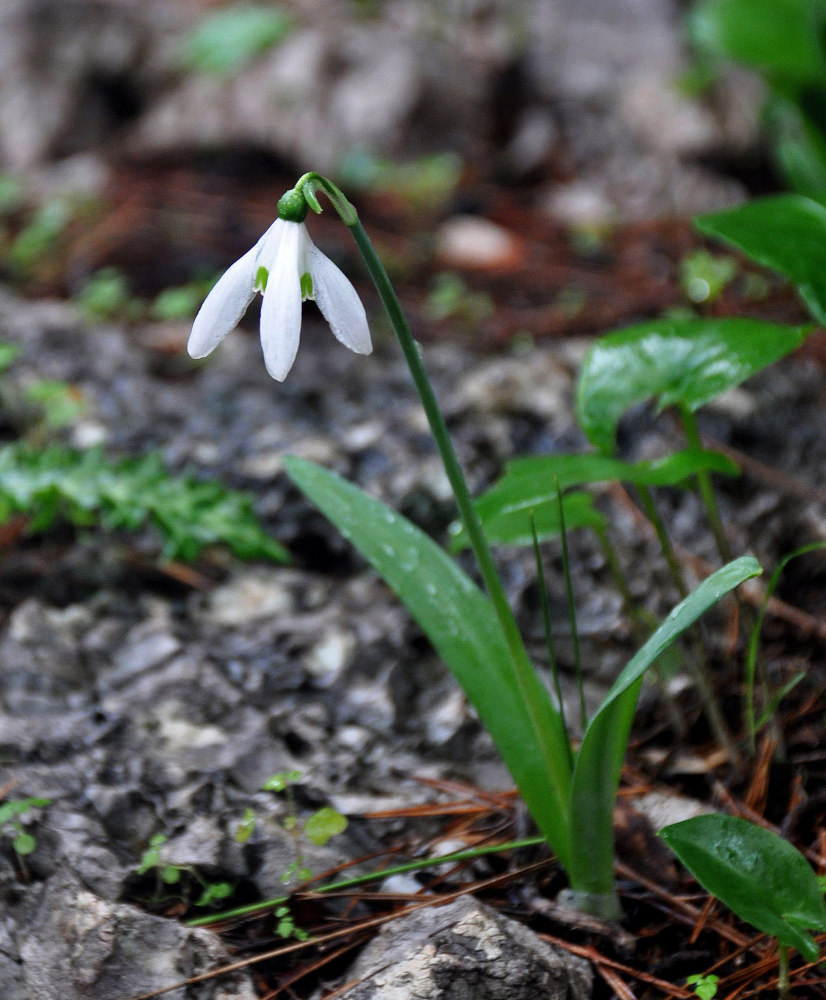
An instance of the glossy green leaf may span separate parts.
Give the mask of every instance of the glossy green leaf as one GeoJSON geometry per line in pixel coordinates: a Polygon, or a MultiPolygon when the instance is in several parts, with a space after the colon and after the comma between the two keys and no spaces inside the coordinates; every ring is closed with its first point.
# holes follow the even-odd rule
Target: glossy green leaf
{"type": "Polygon", "coordinates": [[[821,4],[816,0],[700,0],[689,14],[688,25],[692,40],[705,54],[742,63],[758,69],[777,82],[787,82],[802,85],[823,80],[826,75],[823,58],[813,26],[821,4]]]}
{"type": "Polygon", "coordinates": [[[758,199],[732,209],[698,218],[695,223],[702,232],[735,245],[756,261],[780,272],[792,281],[815,318],[822,323],[826,323],[826,207],[816,201],[801,195],[787,194],[758,199]]]}
{"type": "MultiPolygon", "coordinates": [[[[506,507],[491,503],[478,510],[487,539],[492,545],[531,545],[533,540],[531,521],[532,516],[539,541],[545,540],[560,533],[560,512],[556,496],[550,497],[546,489],[545,497],[530,503],[506,507]]],[[[600,531],[605,529],[605,517],[593,507],[593,498],[589,493],[575,492],[563,496],[563,508],[566,530],[587,527],[600,531]]],[[[461,523],[457,522],[450,528],[453,535],[450,545],[451,551],[456,552],[469,546],[467,535],[461,523]]]]}
{"type": "Polygon", "coordinates": [[[819,957],[819,948],[806,930],[826,931],[826,904],[815,873],[801,853],[784,839],[757,825],[738,818],[722,815],[706,815],[667,826],[659,834],[703,887],[727,906],[739,917],[765,933],[777,937],[782,944],[797,949],[808,961],[815,962],[819,957]]]}
{"type": "Polygon", "coordinates": [[[705,580],[675,608],[624,668],[588,725],[575,763],[571,797],[571,838],[577,846],[569,872],[573,889],[599,894],[610,893],[613,882],[613,808],[639,691],[645,673],[665,650],[709,609],[738,585],[762,571],[753,557],[742,557],[724,566],[705,580]]]}
{"type": "Polygon", "coordinates": [[[660,409],[673,405],[684,406],[693,411],[795,349],[801,344],[810,328],[792,327],[748,319],[711,318],[668,319],[664,318],[608,334],[595,342],[587,353],[581,372],[577,392],[577,410],[580,424],[591,442],[603,452],[613,451],[619,419],[628,408],[654,397],[660,409]]]}
{"type": "Polygon", "coordinates": [[[570,779],[567,736],[561,718],[522,650],[530,690],[521,690],[506,642],[491,601],[440,547],[411,523],[346,480],[310,462],[288,456],[284,464],[292,480],[387,581],[436,648],[464,690],[496,744],[538,826],[565,868],[569,865],[571,851],[568,822],[570,779]],[[532,720],[537,712],[542,720],[541,732],[536,732],[532,720]]]}

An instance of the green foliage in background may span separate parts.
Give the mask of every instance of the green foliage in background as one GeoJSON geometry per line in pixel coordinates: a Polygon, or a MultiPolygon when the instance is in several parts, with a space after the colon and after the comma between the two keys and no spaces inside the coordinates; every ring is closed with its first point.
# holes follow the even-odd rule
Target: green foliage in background
{"type": "Polygon", "coordinates": [[[194,560],[205,546],[224,544],[237,556],[248,559],[259,558],[285,562],[289,558],[285,549],[265,533],[255,515],[250,496],[213,482],[200,481],[191,476],[172,476],[159,455],[110,462],[99,449],[78,451],[54,445],[42,450],[18,443],[0,448],[0,524],[18,513],[29,518],[28,532],[44,531],[60,517],[84,528],[99,524],[107,530],[136,530],[151,522],[163,536],[163,557],[194,560]]]}
{"type": "Polygon", "coordinates": [[[712,63],[724,61],[734,62],[753,68],[765,78],[769,92],[765,115],[777,164],[789,187],[800,193],[809,194],[826,191],[826,59],[823,54],[826,34],[826,0],[700,0],[690,12],[688,20],[689,32],[701,57],[712,63]]]}
{"type": "Polygon", "coordinates": [[[270,3],[239,3],[219,8],[204,17],[192,31],[185,42],[182,56],[185,67],[198,72],[226,76],[237,72],[257,56],[281,42],[293,28],[293,19],[281,5],[270,3]]]}

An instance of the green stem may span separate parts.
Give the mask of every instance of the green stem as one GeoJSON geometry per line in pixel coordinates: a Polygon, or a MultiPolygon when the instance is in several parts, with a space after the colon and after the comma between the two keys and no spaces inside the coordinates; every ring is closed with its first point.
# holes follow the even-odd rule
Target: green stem
{"type": "MultiPolygon", "coordinates": [[[[520,840],[468,849],[439,857],[421,859],[327,884],[316,889],[316,893],[327,893],[341,891],[379,880],[384,880],[392,875],[409,873],[437,866],[471,860],[491,854],[537,846],[545,844],[544,837],[533,837],[520,840]]],[[[288,895],[274,898],[186,922],[186,926],[203,926],[233,918],[249,916],[282,904],[290,900],[288,895]]]]}
{"type": "Polygon", "coordinates": [[[348,226],[381,298],[399,342],[422,404],[456,501],[460,516],[476,558],[488,594],[493,604],[515,664],[525,664],[523,643],[497,571],[489,545],[485,536],[439,405],[422,361],[419,350],[385,270],[362,224],[358,221],[348,226]]]}
{"type": "Polygon", "coordinates": [[[790,948],[778,942],[779,955],[778,956],[778,994],[779,1000],[789,1000],[790,996],[789,967],[790,948]]]}
{"type": "Polygon", "coordinates": [[[400,345],[425,412],[464,526],[475,555],[489,596],[494,606],[518,673],[528,666],[521,637],[505,593],[445,422],[416,343],[386,271],[358,217],[355,208],[331,181],[315,173],[307,173],[298,182],[295,189],[302,192],[311,208],[317,212],[322,211],[315,194],[316,186],[322,189],[345,224],[349,228],[382,301],[400,345]]]}
{"type": "MultiPolygon", "coordinates": [[[[740,771],[740,760],[735,742],[722,714],[715,694],[713,681],[707,666],[708,654],[702,634],[701,628],[698,632],[698,647],[690,661],[690,669],[698,689],[706,717],[717,741],[724,749],[735,771],[740,771]]],[[[682,599],[688,595],[688,589],[679,562],[649,487],[638,484],[638,492],[646,514],[654,528],[673,581],[682,599]]]]}
{"type": "Polygon", "coordinates": [[[654,529],[671,576],[681,598],[685,598],[688,594],[688,590],[679,560],[678,560],[664,523],[654,500],[653,494],[648,486],[644,484],[638,484],[637,489],[644,511],[654,529]]]}
{"type": "MultiPolygon", "coordinates": [[[[702,470],[697,473],[696,477],[711,529],[721,558],[724,564],[729,562],[733,559],[730,546],[724,530],[711,481],[710,473],[706,470],[702,470]]],[[[680,412],[686,438],[691,448],[699,450],[703,447],[695,415],[687,406],[681,406],[680,412]]]]}
{"type": "Polygon", "coordinates": [[[574,665],[578,692],[581,728],[584,733],[588,723],[587,710],[585,701],[583,675],[576,612],[570,568],[569,553],[562,495],[557,480],[555,482],[560,528],[562,564],[566,595],[566,600],[573,647],[574,665]]]}
{"type": "MultiPolygon", "coordinates": [[[[562,692],[558,665],[550,617],[550,609],[547,588],[538,537],[536,530],[533,511],[529,515],[537,573],[537,580],[543,617],[543,622],[546,645],[553,682],[559,710],[566,733],[568,732],[564,700],[562,692]]],[[[570,741],[566,741],[569,767],[573,771],[574,761],[570,741]]]]}

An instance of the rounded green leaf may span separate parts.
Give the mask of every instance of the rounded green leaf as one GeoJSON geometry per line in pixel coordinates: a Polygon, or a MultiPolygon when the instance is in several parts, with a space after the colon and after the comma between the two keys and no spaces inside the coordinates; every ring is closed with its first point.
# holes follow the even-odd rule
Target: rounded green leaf
{"type": "Polygon", "coordinates": [[[323,807],[308,818],[304,826],[304,833],[308,840],[315,845],[322,846],[326,844],[330,838],[341,833],[347,828],[348,822],[345,816],[330,807],[323,807]]]}
{"type": "Polygon", "coordinates": [[[22,855],[29,855],[36,849],[36,841],[33,835],[26,832],[21,832],[14,838],[13,847],[17,854],[22,855]]]}
{"type": "Polygon", "coordinates": [[[784,839],[757,825],[735,817],[708,814],[665,827],[659,834],[703,887],[727,906],[739,917],[765,933],[777,937],[782,944],[796,949],[809,961],[818,961],[820,951],[806,929],[826,930],[826,904],[815,873],[801,853],[784,839]]]}
{"type": "Polygon", "coordinates": [[[780,272],[792,281],[812,314],[819,322],[826,323],[826,208],[819,202],[795,193],[758,199],[732,209],[698,218],[695,223],[702,232],[734,245],[758,262],[780,272]]]}
{"type": "Polygon", "coordinates": [[[613,451],[619,418],[632,406],[653,398],[661,409],[671,405],[684,406],[693,411],[797,348],[810,332],[809,328],[793,327],[748,319],[710,319],[690,318],[657,320],[608,334],[595,342],[585,356],[577,391],[577,410],[580,423],[589,440],[603,452],[613,451]]]}

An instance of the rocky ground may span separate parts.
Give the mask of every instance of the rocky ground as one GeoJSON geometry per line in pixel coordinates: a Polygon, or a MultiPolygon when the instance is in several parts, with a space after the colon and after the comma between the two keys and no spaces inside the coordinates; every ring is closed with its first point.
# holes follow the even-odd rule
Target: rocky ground
{"type": "MultiPolygon", "coordinates": [[[[96,440],[118,455],[160,448],[169,462],[253,491],[264,523],[296,554],[293,567],[206,560],[188,586],[152,564],[153,540],[62,535],[9,547],[0,574],[4,616],[0,638],[3,784],[9,798],[48,797],[53,803],[31,815],[38,849],[22,863],[7,839],[2,842],[4,933],[2,976],[8,998],[95,996],[123,1000],[204,971],[223,960],[213,938],[146,913],[158,889],[135,873],[153,835],[166,835],[162,861],[195,868],[208,881],[230,881],[242,900],[276,896],[295,853],[295,841],[282,827],[288,804],[260,787],[275,772],[299,770],[298,809],[331,805],[352,819],[347,832],[320,849],[309,847],[306,860],[315,873],[376,851],[392,837],[417,831],[359,819],[360,815],[441,799],[422,779],[462,780],[489,788],[508,788],[508,778],[448,674],[388,590],[289,486],[280,464],[286,452],[312,458],[354,479],[442,538],[450,512],[447,488],[393,341],[379,332],[375,356],[361,359],[341,349],[321,325],[309,321],[295,370],[281,387],[266,377],[256,336],[238,331],[209,362],[196,366],[169,352],[170,339],[182,349],[185,329],[165,329],[160,352],[156,328],[87,327],[67,303],[26,303],[6,292],[0,304],[1,340],[22,346],[16,376],[67,380],[86,400],[86,414],[70,431],[76,444],[96,440]],[[234,837],[248,807],[255,812],[255,831],[243,847],[234,837]],[[134,948],[151,949],[155,961],[135,967],[134,948]]],[[[823,501],[817,470],[826,469],[817,413],[823,405],[821,368],[808,356],[788,362],[709,413],[707,428],[729,445],[742,446],[789,477],[778,491],[749,478],[723,496],[735,545],[770,560],[793,543],[823,532],[823,501]],[[809,485],[806,503],[788,487],[800,477],[809,485]]],[[[511,454],[583,446],[571,414],[572,386],[581,344],[570,341],[491,358],[456,344],[431,345],[425,355],[475,487],[486,484],[511,454]]],[[[589,687],[602,690],[631,650],[629,630],[597,547],[586,537],[573,536],[575,576],[589,687]]],[[[671,598],[650,538],[641,532],[627,504],[604,495],[632,588],[662,612],[671,598]]],[[[510,554],[504,563],[509,589],[540,658],[542,643],[531,558],[510,554]]],[[[692,498],[672,497],[674,531],[696,555],[714,556],[692,498]]],[[[663,446],[672,430],[640,413],[627,428],[638,454],[663,446]]],[[[251,980],[242,974],[181,992],[180,996],[255,996],[251,980]]],[[[558,574],[550,574],[557,632],[564,634],[564,601],[558,574]]]]}

